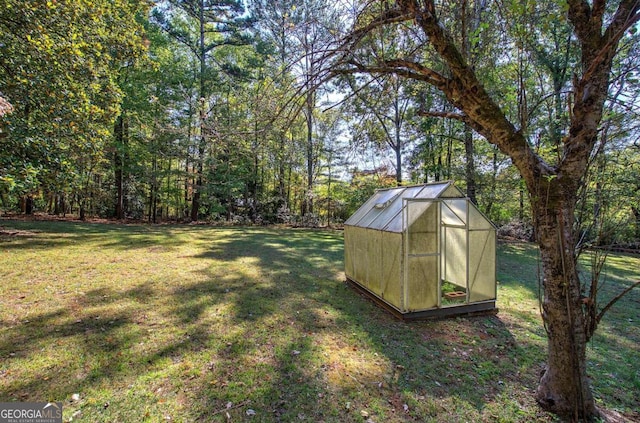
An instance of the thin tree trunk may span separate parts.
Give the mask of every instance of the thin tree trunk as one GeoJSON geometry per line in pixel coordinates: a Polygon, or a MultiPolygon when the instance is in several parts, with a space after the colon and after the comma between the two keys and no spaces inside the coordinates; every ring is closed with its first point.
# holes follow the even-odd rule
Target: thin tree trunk
{"type": "MultiPolygon", "coordinates": [[[[474,56],[471,45],[469,34],[470,31],[475,31],[479,24],[479,12],[474,8],[470,17],[468,11],[468,0],[462,0],[460,10],[461,33],[462,37],[461,52],[468,64],[474,66],[474,56]]],[[[466,195],[472,203],[477,205],[476,191],[474,149],[472,128],[465,122],[464,129],[465,163],[466,195]]]]}
{"type": "Polygon", "coordinates": [[[167,170],[167,180],[166,187],[167,199],[166,214],[163,218],[170,219],[171,219],[170,212],[171,214],[170,206],[172,198],[171,194],[170,196],[171,190],[171,176],[172,160],[171,156],[169,156],[167,170]]]}
{"type": "Polygon", "coordinates": [[[445,160],[445,172],[444,170],[445,179],[451,179],[451,175],[452,153],[452,149],[453,147],[451,138],[449,137],[447,141],[447,146],[445,160]]]}
{"type": "Polygon", "coordinates": [[[525,191],[524,189],[525,185],[523,181],[523,179],[520,175],[519,180],[519,219],[522,223],[524,221],[525,213],[525,209],[524,205],[525,201],[525,191]]]}
{"type": "Polygon", "coordinates": [[[30,195],[26,195],[28,196],[23,197],[23,211],[25,215],[32,215],[33,213],[33,197],[30,195]]]}
{"type": "Polygon", "coordinates": [[[466,189],[466,194],[473,204],[477,204],[476,192],[475,167],[474,153],[473,136],[471,128],[467,125],[465,125],[464,133],[465,155],[465,167],[466,189]]]}
{"type": "Polygon", "coordinates": [[[120,114],[116,119],[114,126],[115,149],[114,150],[114,176],[116,188],[116,194],[115,215],[116,219],[124,219],[124,165],[123,160],[124,138],[124,117],[120,114]]]}
{"type": "Polygon", "coordinates": [[[403,182],[402,169],[402,139],[401,130],[403,119],[400,107],[398,95],[399,95],[399,90],[396,85],[395,97],[393,102],[394,112],[394,136],[393,143],[391,144],[395,153],[396,167],[396,182],[397,186],[402,186],[403,182]]]}
{"type": "Polygon", "coordinates": [[[332,199],[331,184],[332,180],[331,165],[331,158],[329,158],[328,174],[327,195],[327,227],[331,228],[332,212],[332,199]]]}
{"type": "Polygon", "coordinates": [[[198,146],[198,156],[196,160],[197,177],[192,198],[191,217],[191,221],[197,221],[199,217],[200,200],[203,187],[203,181],[204,159],[206,142],[205,129],[205,82],[206,64],[205,21],[204,12],[205,6],[204,1],[201,0],[199,6],[199,39],[198,46],[200,66],[199,85],[199,119],[200,130],[198,146]]]}
{"type": "Polygon", "coordinates": [[[488,201],[486,202],[485,211],[487,215],[490,215],[496,198],[497,177],[498,173],[498,159],[497,150],[494,146],[492,158],[492,167],[491,178],[489,184],[489,188],[488,201]]]}
{"type": "Polygon", "coordinates": [[[443,167],[442,158],[442,152],[440,151],[438,155],[437,161],[437,165],[434,177],[435,181],[438,182],[441,180],[442,171],[443,167]]]}
{"type": "Polygon", "coordinates": [[[183,219],[187,218],[190,199],[190,194],[193,191],[194,179],[190,170],[190,155],[189,151],[191,142],[192,134],[192,111],[190,106],[189,118],[189,122],[187,130],[187,148],[185,156],[185,164],[184,173],[185,177],[184,182],[184,208],[181,208],[181,218],[183,219]]]}
{"type": "Polygon", "coordinates": [[[285,187],[286,183],[286,167],[285,158],[286,154],[285,150],[286,146],[286,134],[281,132],[279,139],[278,150],[277,154],[278,164],[277,187],[277,192],[279,197],[278,202],[278,208],[284,205],[288,205],[288,195],[285,187]]]}
{"type": "Polygon", "coordinates": [[[640,240],[640,208],[638,207],[633,207],[632,205],[632,211],[634,215],[635,219],[635,229],[636,237],[635,235],[636,240],[640,240]]]}
{"type": "Polygon", "coordinates": [[[306,96],[306,113],[307,135],[306,151],[307,167],[307,177],[305,195],[303,201],[302,215],[308,214],[312,214],[314,209],[313,198],[314,172],[315,154],[314,147],[313,132],[314,122],[313,113],[315,106],[315,96],[314,92],[310,90],[306,96]]]}

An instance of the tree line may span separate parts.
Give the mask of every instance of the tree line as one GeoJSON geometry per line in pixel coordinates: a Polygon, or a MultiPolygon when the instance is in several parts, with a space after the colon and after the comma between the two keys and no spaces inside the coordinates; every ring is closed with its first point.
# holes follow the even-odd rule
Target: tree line
{"type": "MultiPolygon", "coordinates": [[[[483,140],[472,127],[459,119],[447,98],[429,84],[392,74],[342,73],[321,84],[318,77],[331,63],[330,51],[354,22],[356,11],[322,0],[242,1],[97,1],[79,5],[53,1],[6,1],[0,14],[2,37],[1,96],[12,108],[2,113],[0,141],[0,199],[5,212],[40,212],[125,219],[267,223],[327,224],[344,221],[377,187],[453,179],[496,224],[531,221],[528,195],[508,156],[483,140]]],[[[448,10],[466,59],[487,78],[490,89],[512,105],[509,114],[525,128],[535,128],[530,137],[537,151],[547,155],[560,154],[563,124],[569,117],[567,84],[578,56],[566,20],[532,14],[522,5],[514,4],[500,10],[497,5],[463,1],[448,10]],[[550,28],[543,43],[531,44],[534,24],[550,28]],[[488,27],[481,15],[500,14],[505,24],[488,27]],[[511,36],[517,41],[510,48],[498,53],[495,48],[511,36]]],[[[616,78],[606,124],[607,143],[592,170],[581,211],[585,226],[610,225],[599,243],[632,242],[640,237],[640,207],[637,195],[638,144],[636,140],[635,37],[629,37],[622,47],[627,51],[616,64],[616,78]]],[[[373,59],[411,51],[422,41],[387,27],[367,42],[367,52],[373,59]]]]}

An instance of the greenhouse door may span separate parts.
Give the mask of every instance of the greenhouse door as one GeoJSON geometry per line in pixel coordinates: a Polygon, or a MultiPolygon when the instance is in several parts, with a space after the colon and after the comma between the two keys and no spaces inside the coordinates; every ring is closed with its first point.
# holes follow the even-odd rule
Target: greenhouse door
{"type": "Polygon", "coordinates": [[[441,274],[441,306],[454,306],[468,303],[469,288],[468,277],[469,235],[467,222],[468,218],[468,201],[464,199],[446,199],[441,202],[441,274]]]}
{"type": "Polygon", "coordinates": [[[439,202],[419,200],[406,200],[403,216],[404,239],[403,306],[404,311],[418,311],[432,309],[439,306],[440,257],[439,251],[440,247],[440,211],[439,202]]]}

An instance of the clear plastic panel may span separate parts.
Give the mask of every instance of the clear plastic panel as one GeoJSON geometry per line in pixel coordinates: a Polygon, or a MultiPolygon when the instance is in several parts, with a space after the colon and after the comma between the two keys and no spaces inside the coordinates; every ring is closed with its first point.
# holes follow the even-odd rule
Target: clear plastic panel
{"type": "Polygon", "coordinates": [[[369,260],[367,250],[367,234],[366,229],[355,227],[348,228],[350,234],[349,239],[349,245],[345,245],[345,249],[349,251],[352,256],[350,259],[352,272],[351,279],[365,285],[369,260]]]}
{"type": "Polygon", "coordinates": [[[424,185],[426,186],[421,186],[422,190],[415,198],[428,199],[434,199],[439,198],[442,194],[451,184],[451,182],[441,182],[443,183],[424,185]]]}
{"type": "Polygon", "coordinates": [[[492,300],[496,298],[495,264],[496,244],[495,232],[491,230],[485,231],[473,231],[469,233],[470,251],[471,256],[469,260],[470,272],[470,302],[474,302],[492,300]]]}
{"type": "Polygon", "coordinates": [[[364,204],[345,221],[345,225],[355,226],[358,222],[378,201],[382,194],[379,190],[371,196],[364,204]]]}
{"type": "Polygon", "coordinates": [[[415,311],[431,309],[438,306],[438,267],[437,269],[438,256],[422,256],[418,257],[408,257],[407,294],[407,303],[405,307],[407,311],[415,311]]]}
{"type": "Polygon", "coordinates": [[[403,188],[398,189],[380,190],[375,192],[345,223],[345,225],[362,226],[366,226],[359,223],[364,216],[368,214],[372,210],[380,210],[375,208],[376,204],[383,204],[393,198],[393,196],[398,194],[403,188]]]}
{"type": "Polygon", "coordinates": [[[403,199],[412,199],[422,190],[423,186],[418,186],[414,187],[405,188],[401,195],[396,196],[391,203],[385,208],[382,211],[369,226],[374,229],[384,229],[389,226],[392,221],[396,219],[401,220],[402,218],[400,213],[403,205],[403,199]]]}
{"type": "Polygon", "coordinates": [[[382,238],[383,232],[366,229],[367,243],[367,249],[366,251],[368,264],[367,271],[366,282],[368,289],[377,295],[380,295],[382,280],[382,257],[384,253],[384,247],[382,238]]]}
{"type": "Polygon", "coordinates": [[[356,259],[355,244],[354,236],[355,228],[349,227],[345,227],[344,234],[344,254],[345,272],[345,276],[350,279],[354,280],[354,260],[356,259]]]}
{"type": "Polygon", "coordinates": [[[467,199],[455,199],[451,200],[443,200],[442,214],[441,218],[443,224],[447,225],[451,225],[458,226],[466,224],[467,216],[467,199]]]}
{"type": "Polygon", "coordinates": [[[447,185],[446,190],[443,191],[440,195],[441,198],[464,198],[465,196],[459,189],[452,184],[451,185],[447,185]]]}
{"type": "Polygon", "coordinates": [[[480,229],[493,230],[495,229],[492,223],[472,204],[470,204],[469,215],[469,229],[480,229]]]}
{"type": "Polygon", "coordinates": [[[396,199],[383,210],[379,214],[370,224],[369,227],[376,229],[383,229],[394,219],[401,219],[400,212],[402,208],[402,196],[398,196],[396,199]]]}
{"type": "Polygon", "coordinates": [[[466,289],[467,285],[467,261],[466,228],[445,227],[443,244],[444,266],[442,272],[442,278],[446,281],[466,289]]]}
{"type": "Polygon", "coordinates": [[[410,224],[407,231],[408,241],[408,254],[436,254],[438,247],[437,243],[439,226],[437,216],[437,209],[432,202],[422,201],[412,201],[407,204],[407,213],[410,224]]]}
{"type": "Polygon", "coordinates": [[[379,295],[388,303],[399,309],[401,308],[401,293],[403,265],[402,256],[402,238],[401,234],[386,232],[380,232],[383,236],[384,253],[382,256],[382,277],[379,295]]]}
{"type": "Polygon", "coordinates": [[[377,197],[376,201],[371,203],[368,200],[366,204],[370,207],[365,214],[355,225],[362,227],[371,227],[371,223],[378,217],[393,203],[393,199],[401,194],[404,188],[395,188],[378,192],[384,195],[377,197]],[[375,206],[378,205],[386,205],[389,201],[390,203],[385,207],[375,206]]]}

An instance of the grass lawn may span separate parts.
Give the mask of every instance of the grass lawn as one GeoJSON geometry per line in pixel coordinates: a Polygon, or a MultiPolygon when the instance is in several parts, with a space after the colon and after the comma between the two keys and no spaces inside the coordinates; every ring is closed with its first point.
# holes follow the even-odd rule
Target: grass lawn
{"type": "MultiPolygon", "coordinates": [[[[312,422],[478,422],[547,422],[555,420],[538,408],[532,397],[545,356],[545,333],[539,318],[536,251],[527,244],[502,244],[498,254],[498,315],[407,323],[400,322],[364,298],[344,282],[342,232],[262,228],[217,228],[201,226],[154,226],[0,220],[0,401],[63,401],[65,421],[115,422],[307,421],[312,422]]],[[[609,313],[588,349],[590,374],[599,405],[622,412],[631,420],[640,419],[640,320],[640,291],[632,292],[609,313]]],[[[640,258],[617,254],[611,258],[606,273],[605,297],[639,277],[640,258]]]]}

